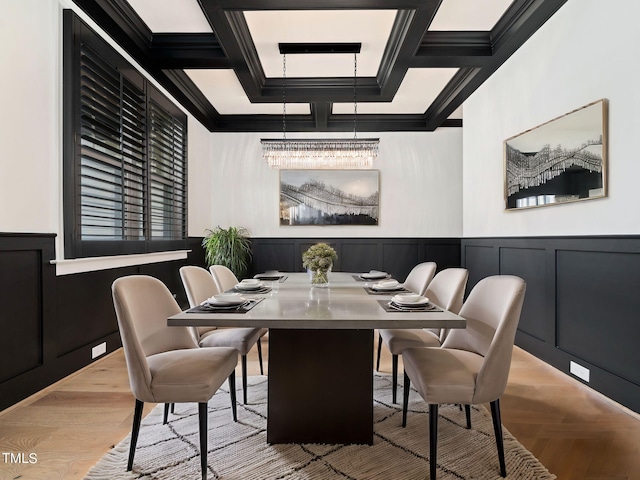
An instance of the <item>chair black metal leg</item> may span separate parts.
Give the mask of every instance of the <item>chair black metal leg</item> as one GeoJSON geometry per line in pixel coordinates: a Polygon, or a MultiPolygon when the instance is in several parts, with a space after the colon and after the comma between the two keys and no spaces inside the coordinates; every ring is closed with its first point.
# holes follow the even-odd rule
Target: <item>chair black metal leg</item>
{"type": "Polygon", "coordinates": [[[264,375],[263,365],[262,352],[261,340],[262,339],[258,338],[257,343],[258,357],[259,361],[260,371],[261,375],[264,375]]]}
{"type": "Polygon", "coordinates": [[[398,365],[398,355],[392,355],[392,380],[393,384],[392,389],[392,403],[397,403],[397,387],[398,365]]]}
{"type": "Polygon", "coordinates": [[[404,375],[403,398],[403,410],[402,423],[402,427],[406,427],[407,416],[408,408],[408,402],[410,390],[410,379],[408,375],[405,370],[404,375]]]}
{"type": "Polygon", "coordinates": [[[175,412],[175,403],[171,403],[170,406],[171,404],[171,414],[174,414],[175,412]]]}
{"type": "Polygon", "coordinates": [[[141,422],[144,403],[136,399],[134,411],[133,423],[131,436],[129,457],[127,467],[127,471],[131,471],[132,469],[134,458],[140,427],[141,422]]]}
{"type": "Polygon", "coordinates": [[[206,402],[201,402],[198,404],[199,414],[199,433],[201,456],[201,462],[202,480],[206,480],[207,476],[207,457],[208,449],[207,445],[208,439],[208,406],[206,402]]]}
{"type": "Polygon", "coordinates": [[[233,421],[237,423],[237,412],[236,393],[235,370],[229,377],[229,388],[231,403],[233,421]]]}
{"type": "Polygon", "coordinates": [[[467,429],[471,429],[471,409],[469,404],[465,404],[464,409],[465,407],[466,421],[467,425],[467,429]]]}
{"type": "Polygon", "coordinates": [[[382,338],[380,334],[379,333],[378,343],[377,358],[376,371],[378,371],[379,373],[380,367],[381,350],[382,346],[382,338]]]}
{"type": "Polygon", "coordinates": [[[500,408],[499,403],[499,399],[494,401],[490,403],[494,429],[494,432],[496,439],[500,468],[501,476],[506,478],[506,471],[504,450],[502,429],[501,420],[500,408]]]}
{"type": "Polygon", "coordinates": [[[247,388],[247,360],[246,355],[241,356],[242,372],[243,394],[243,401],[245,405],[248,403],[247,388]]]}
{"type": "Polygon", "coordinates": [[[430,480],[436,480],[436,471],[437,463],[436,459],[437,453],[437,442],[438,420],[438,404],[429,404],[429,430],[430,452],[430,480]]]}
{"type": "Polygon", "coordinates": [[[171,404],[165,402],[164,407],[163,424],[167,424],[168,420],[169,411],[170,407],[171,404]]]}

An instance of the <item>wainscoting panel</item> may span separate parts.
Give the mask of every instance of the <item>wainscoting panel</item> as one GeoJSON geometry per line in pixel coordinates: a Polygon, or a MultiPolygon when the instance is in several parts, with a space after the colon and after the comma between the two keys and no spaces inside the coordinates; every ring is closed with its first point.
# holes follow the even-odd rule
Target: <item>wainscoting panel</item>
{"type": "Polygon", "coordinates": [[[273,241],[269,241],[269,239],[262,239],[258,242],[252,241],[252,247],[253,257],[252,268],[255,273],[259,273],[270,270],[278,270],[287,272],[296,271],[301,267],[302,260],[295,258],[296,247],[294,242],[280,242],[278,238],[273,241]]]}
{"type": "Polygon", "coordinates": [[[640,385],[640,363],[638,359],[638,349],[640,342],[640,253],[566,251],[557,251],[557,344],[558,348],[614,374],[640,385]]]}
{"type": "Polygon", "coordinates": [[[420,247],[419,243],[391,243],[383,245],[383,263],[382,270],[391,273],[398,281],[403,281],[414,266],[421,262],[420,247]]]}
{"type": "Polygon", "coordinates": [[[269,269],[284,271],[303,271],[301,256],[312,245],[319,242],[327,243],[337,250],[338,259],[332,270],[339,271],[364,272],[374,269],[386,271],[402,282],[416,264],[426,261],[435,261],[438,265],[438,269],[460,265],[460,238],[437,238],[433,239],[415,238],[319,238],[252,238],[253,259],[250,274],[259,273],[269,269]]]}
{"type": "Polygon", "coordinates": [[[545,249],[500,248],[500,274],[516,275],[522,278],[528,279],[525,301],[519,324],[519,330],[528,334],[543,342],[545,336],[545,325],[544,320],[546,312],[546,297],[544,288],[546,275],[545,254],[545,249]]]}
{"type": "Polygon", "coordinates": [[[41,280],[42,258],[42,250],[34,249],[32,250],[0,250],[0,299],[2,306],[1,322],[2,330],[0,337],[0,383],[43,365],[43,334],[41,280]]]}
{"type": "Polygon", "coordinates": [[[492,245],[477,245],[462,243],[462,265],[466,267],[469,271],[469,276],[467,286],[467,293],[483,278],[487,276],[494,275],[499,273],[499,248],[492,245]]]}
{"type": "Polygon", "coordinates": [[[353,272],[363,272],[362,265],[370,265],[369,270],[374,269],[383,270],[383,262],[381,262],[381,245],[376,242],[367,242],[364,240],[354,239],[354,241],[345,240],[341,246],[341,254],[339,258],[342,271],[353,272]]]}
{"type": "Polygon", "coordinates": [[[67,275],[56,277],[58,289],[57,340],[56,356],[61,357],[110,335],[119,333],[111,294],[111,285],[115,279],[121,276],[139,273],[135,266],[126,268],[104,270],[73,275],[67,275]]]}
{"type": "Polygon", "coordinates": [[[528,284],[521,320],[516,337],[516,344],[571,376],[570,361],[589,369],[589,380],[573,377],[634,411],[640,412],[640,372],[637,353],[640,336],[640,272],[640,236],[617,236],[612,237],[584,237],[470,238],[461,240],[462,263],[470,272],[468,292],[479,279],[493,274],[513,274],[521,276],[528,284]]]}
{"type": "Polygon", "coordinates": [[[55,323],[50,322],[55,313],[56,293],[54,268],[48,263],[54,256],[54,235],[0,233],[0,301],[3,307],[0,316],[0,327],[2,331],[0,338],[0,410],[31,394],[49,384],[45,379],[50,373],[49,364],[55,360],[55,323]]]}

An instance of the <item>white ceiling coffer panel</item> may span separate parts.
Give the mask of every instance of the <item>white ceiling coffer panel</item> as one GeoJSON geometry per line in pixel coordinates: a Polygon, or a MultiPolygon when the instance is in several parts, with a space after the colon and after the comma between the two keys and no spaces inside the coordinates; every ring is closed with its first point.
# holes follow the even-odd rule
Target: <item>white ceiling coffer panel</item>
{"type": "MultiPolygon", "coordinates": [[[[392,102],[380,102],[358,103],[358,113],[367,114],[408,114],[412,113],[423,114],[457,71],[457,69],[435,69],[409,69],[392,102]]],[[[334,103],[332,113],[337,114],[353,114],[353,103],[334,103]]]]}
{"type": "MultiPolygon", "coordinates": [[[[282,57],[278,48],[278,43],[340,43],[357,42],[362,44],[361,52],[358,56],[358,75],[362,77],[373,77],[377,74],[380,63],[396,14],[395,10],[331,10],[327,11],[250,11],[244,12],[245,17],[266,77],[282,77],[282,57]]],[[[353,75],[353,55],[345,54],[298,54],[287,56],[287,77],[349,77],[353,75]]]]}
{"type": "Polygon", "coordinates": [[[433,31],[488,31],[492,29],[508,7],[512,4],[512,0],[443,0],[441,5],[429,29],[433,31]]]}
{"type": "Polygon", "coordinates": [[[153,33],[212,33],[212,30],[199,5],[197,0],[128,0],[129,4],[131,5],[153,33]]]}
{"type": "MultiPolygon", "coordinates": [[[[197,69],[195,70],[185,70],[186,73],[207,98],[220,114],[236,115],[249,114],[283,114],[283,103],[251,103],[245,93],[233,70],[223,69],[211,70],[197,69]]],[[[311,110],[308,103],[286,103],[287,114],[310,114],[311,110]]]]}

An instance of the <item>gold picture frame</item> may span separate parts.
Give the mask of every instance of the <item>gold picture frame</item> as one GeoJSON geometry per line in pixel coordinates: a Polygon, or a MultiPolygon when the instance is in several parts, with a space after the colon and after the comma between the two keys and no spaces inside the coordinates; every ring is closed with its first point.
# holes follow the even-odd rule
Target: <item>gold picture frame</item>
{"type": "Polygon", "coordinates": [[[607,143],[608,99],[600,99],[526,131],[504,140],[504,187],[505,209],[510,210],[562,204],[585,200],[603,198],[607,196],[607,143]]]}

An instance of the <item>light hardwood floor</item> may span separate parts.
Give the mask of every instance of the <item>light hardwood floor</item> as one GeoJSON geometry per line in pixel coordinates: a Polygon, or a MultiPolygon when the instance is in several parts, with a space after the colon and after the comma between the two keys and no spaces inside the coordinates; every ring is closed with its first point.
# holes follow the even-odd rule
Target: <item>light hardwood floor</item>
{"type": "MultiPolygon", "coordinates": [[[[508,387],[501,403],[504,426],[561,480],[640,480],[640,417],[623,409],[520,349],[515,348],[508,387]]],[[[103,454],[127,435],[131,428],[133,400],[129,387],[123,352],[119,350],[75,374],[42,391],[0,414],[0,478],[26,480],[81,479],[103,454]],[[38,463],[14,463],[6,462],[4,453],[25,453],[25,462],[29,462],[29,453],[36,453],[38,463]]],[[[260,374],[255,347],[249,355],[249,374],[260,374]]],[[[387,350],[383,349],[381,371],[391,372],[391,359],[387,350]]],[[[268,342],[264,337],[263,356],[268,360],[268,342]]],[[[154,406],[146,405],[146,412],[154,406]]]]}

